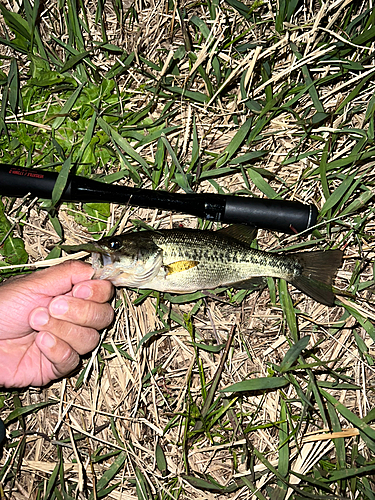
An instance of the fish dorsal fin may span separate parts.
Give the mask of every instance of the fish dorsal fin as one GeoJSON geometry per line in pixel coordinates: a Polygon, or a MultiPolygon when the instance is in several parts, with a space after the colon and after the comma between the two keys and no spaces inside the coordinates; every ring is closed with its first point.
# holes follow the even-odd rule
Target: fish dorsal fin
{"type": "Polygon", "coordinates": [[[181,272],[192,268],[198,265],[199,263],[198,261],[180,260],[182,261],[177,261],[170,264],[164,266],[167,271],[167,275],[168,275],[181,272]]]}
{"type": "Polygon", "coordinates": [[[257,228],[249,226],[239,224],[236,224],[223,228],[217,231],[224,235],[228,236],[241,242],[250,245],[256,237],[257,233],[257,228]]]}

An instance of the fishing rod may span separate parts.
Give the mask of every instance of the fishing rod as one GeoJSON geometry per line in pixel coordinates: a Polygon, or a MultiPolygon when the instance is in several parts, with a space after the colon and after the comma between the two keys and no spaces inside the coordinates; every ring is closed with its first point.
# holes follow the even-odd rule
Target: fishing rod
{"type": "MultiPolygon", "coordinates": [[[[186,213],[205,219],[225,223],[239,223],[289,234],[295,234],[311,228],[316,222],[318,212],[315,205],[306,205],[299,202],[238,196],[213,194],[209,193],[173,193],[166,191],[135,188],[110,184],[86,178],[81,176],[69,175],[66,185],[60,200],[71,202],[106,202],[186,213]]],[[[35,197],[46,199],[50,199],[59,173],[37,169],[21,167],[9,164],[0,163],[0,195],[12,197],[23,197],[29,194],[35,197]]]]}

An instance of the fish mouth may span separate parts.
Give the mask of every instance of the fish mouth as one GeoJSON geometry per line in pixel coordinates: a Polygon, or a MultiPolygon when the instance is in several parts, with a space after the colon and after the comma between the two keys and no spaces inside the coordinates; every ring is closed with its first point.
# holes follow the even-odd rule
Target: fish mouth
{"type": "Polygon", "coordinates": [[[114,262],[114,260],[111,255],[107,253],[97,252],[93,252],[92,255],[92,267],[96,270],[98,270],[110,265],[114,262]]]}

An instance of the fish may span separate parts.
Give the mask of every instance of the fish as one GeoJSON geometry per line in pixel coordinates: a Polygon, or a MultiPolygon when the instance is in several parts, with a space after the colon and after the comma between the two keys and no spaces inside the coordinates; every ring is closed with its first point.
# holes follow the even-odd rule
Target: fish
{"type": "Polygon", "coordinates": [[[334,305],[335,297],[332,287],[332,281],[343,260],[343,252],[338,249],[323,251],[313,251],[293,253],[273,253],[251,247],[255,232],[247,226],[230,226],[217,231],[181,228],[177,229],[147,230],[103,238],[99,241],[77,246],[79,250],[88,250],[92,252],[92,265],[95,271],[93,278],[110,280],[115,286],[143,289],[149,289],[178,294],[194,292],[200,290],[212,290],[218,287],[231,287],[239,289],[249,289],[254,288],[253,278],[263,277],[282,278],[299,290],[321,303],[330,306],[334,305]]]}

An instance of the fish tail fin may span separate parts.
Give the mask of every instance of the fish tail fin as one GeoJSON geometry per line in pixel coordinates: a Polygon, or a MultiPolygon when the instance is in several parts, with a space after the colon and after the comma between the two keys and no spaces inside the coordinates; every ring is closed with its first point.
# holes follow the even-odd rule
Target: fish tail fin
{"type": "Polygon", "coordinates": [[[343,251],[337,250],[320,251],[312,252],[303,252],[295,256],[296,260],[302,267],[302,271],[300,275],[293,277],[290,281],[292,285],[317,301],[323,304],[331,306],[334,304],[335,296],[332,287],[332,282],[337,270],[341,266],[343,255],[343,251]]]}

